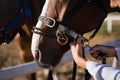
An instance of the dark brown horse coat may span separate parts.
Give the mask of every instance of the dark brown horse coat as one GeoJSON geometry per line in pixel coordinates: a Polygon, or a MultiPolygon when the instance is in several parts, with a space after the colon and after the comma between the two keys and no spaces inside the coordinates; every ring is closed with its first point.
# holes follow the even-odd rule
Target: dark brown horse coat
{"type": "Polygon", "coordinates": [[[69,42],[71,42],[69,36],[75,38],[68,32],[71,30],[82,35],[95,29],[99,28],[102,24],[107,15],[111,12],[120,11],[120,8],[111,8],[110,5],[110,0],[72,0],[49,0],[48,3],[47,9],[45,10],[44,11],[40,18],[38,23],[34,31],[32,45],[32,53],[39,65],[48,68],[52,68],[56,66],[59,62],[63,55],[69,48],[69,42]],[[64,45],[59,44],[58,37],[60,38],[61,36],[62,41],[65,40],[69,39],[68,43],[64,45]],[[67,30],[62,30],[63,26],[67,28],[67,30]],[[48,25],[53,25],[52,28],[48,25]],[[55,26],[54,24],[55,21],[55,26]],[[59,34],[57,33],[60,32],[59,34]],[[67,35],[67,39],[66,37],[67,35]]]}

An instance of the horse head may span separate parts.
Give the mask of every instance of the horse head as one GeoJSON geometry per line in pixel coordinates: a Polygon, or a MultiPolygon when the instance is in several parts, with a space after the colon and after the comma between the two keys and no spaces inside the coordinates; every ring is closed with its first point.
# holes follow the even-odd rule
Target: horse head
{"type": "Polygon", "coordinates": [[[74,0],[76,1],[70,0],[46,0],[41,14],[38,20],[36,27],[35,26],[33,32],[32,44],[32,48],[31,46],[33,56],[39,65],[46,68],[52,68],[56,66],[59,62],[66,51],[69,50],[69,43],[75,40],[78,34],[78,33],[82,35],[97,28],[97,27],[101,26],[101,25],[108,13],[108,12],[112,11],[109,4],[111,2],[108,0],[106,0],[102,2],[99,0],[74,0]]]}

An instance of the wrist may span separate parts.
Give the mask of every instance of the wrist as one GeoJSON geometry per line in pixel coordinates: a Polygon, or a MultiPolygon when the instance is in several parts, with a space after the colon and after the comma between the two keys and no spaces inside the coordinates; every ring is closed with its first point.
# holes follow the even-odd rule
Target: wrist
{"type": "Polygon", "coordinates": [[[105,46],[104,51],[104,52],[106,55],[106,57],[115,57],[116,56],[116,52],[115,47],[111,46],[105,46]]]}
{"type": "Polygon", "coordinates": [[[76,62],[78,65],[79,66],[85,69],[86,69],[86,64],[87,60],[81,57],[79,58],[78,59],[76,62]]]}

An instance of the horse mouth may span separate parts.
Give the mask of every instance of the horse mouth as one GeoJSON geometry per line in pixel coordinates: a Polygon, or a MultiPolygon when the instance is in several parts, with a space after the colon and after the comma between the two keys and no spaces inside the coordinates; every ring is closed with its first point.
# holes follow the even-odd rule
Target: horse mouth
{"type": "Polygon", "coordinates": [[[39,62],[37,62],[40,67],[52,70],[54,69],[54,65],[53,67],[52,65],[47,63],[43,63],[38,61],[39,62]]]}
{"type": "Polygon", "coordinates": [[[41,53],[40,50],[37,49],[35,52],[35,59],[37,63],[40,67],[49,69],[53,69],[55,66],[50,63],[46,62],[48,61],[43,61],[41,57],[41,53]]]}

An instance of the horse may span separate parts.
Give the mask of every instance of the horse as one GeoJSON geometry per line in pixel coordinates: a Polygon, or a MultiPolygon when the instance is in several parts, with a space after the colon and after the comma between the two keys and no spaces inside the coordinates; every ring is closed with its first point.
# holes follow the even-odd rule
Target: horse
{"type": "Polygon", "coordinates": [[[69,43],[74,42],[75,42],[78,35],[79,34],[81,34],[83,36],[84,34],[94,30],[96,31],[91,35],[89,39],[92,39],[100,28],[104,20],[108,14],[108,13],[115,12],[119,12],[120,10],[120,8],[117,7],[113,8],[110,7],[110,0],[70,0],[46,0],[42,11],[40,16],[36,25],[33,29],[32,42],[32,46],[31,48],[34,59],[35,59],[39,66],[51,69],[53,69],[60,63],[62,56],[63,58],[64,53],[70,49],[69,44],[69,43]]]}
{"type": "MultiPolygon", "coordinates": [[[[28,62],[33,61],[33,57],[31,51],[31,43],[32,35],[31,30],[33,26],[34,25],[35,25],[38,19],[39,15],[40,14],[45,1],[43,0],[13,0],[15,1],[11,0],[1,0],[0,3],[0,11],[1,9],[0,16],[0,44],[4,44],[2,43],[8,44],[13,41],[17,42],[16,43],[17,48],[18,47],[20,55],[21,61],[23,63],[24,63],[28,62]]],[[[35,80],[35,73],[31,74],[31,79],[34,80],[35,80]]]]}

